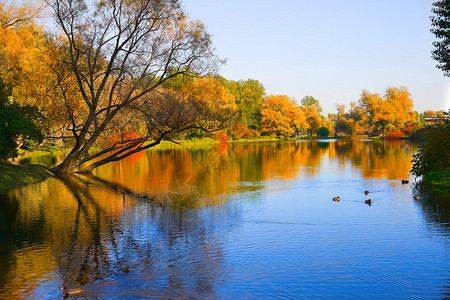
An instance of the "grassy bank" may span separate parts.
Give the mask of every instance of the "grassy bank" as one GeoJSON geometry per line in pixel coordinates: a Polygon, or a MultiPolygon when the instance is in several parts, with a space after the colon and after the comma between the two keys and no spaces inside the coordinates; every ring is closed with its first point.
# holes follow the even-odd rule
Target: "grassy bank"
{"type": "Polygon", "coordinates": [[[435,187],[442,190],[450,191],[450,169],[449,169],[445,172],[433,172],[425,176],[424,179],[430,183],[435,187]]]}
{"type": "Polygon", "coordinates": [[[43,180],[53,175],[49,170],[42,166],[38,165],[15,165],[7,163],[0,162],[0,193],[2,193],[9,189],[17,187],[23,185],[38,182],[43,180]]]}

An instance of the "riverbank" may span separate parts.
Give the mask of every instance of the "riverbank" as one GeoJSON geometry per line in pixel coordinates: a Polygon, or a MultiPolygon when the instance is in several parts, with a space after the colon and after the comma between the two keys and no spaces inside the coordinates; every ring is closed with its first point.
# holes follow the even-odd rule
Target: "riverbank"
{"type": "Polygon", "coordinates": [[[449,171],[443,173],[433,172],[424,177],[425,178],[423,179],[432,184],[432,186],[438,189],[443,190],[450,192],[450,170],[447,170],[449,171]]]}
{"type": "Polygon", "coordinates": [[[48,169],[43,166],[39,165],[17,165],[6,163],[0,162],[0,193],[3,193],[8,190],[19,186],[38,182],[43,180],[54,175],[48,169]]]}

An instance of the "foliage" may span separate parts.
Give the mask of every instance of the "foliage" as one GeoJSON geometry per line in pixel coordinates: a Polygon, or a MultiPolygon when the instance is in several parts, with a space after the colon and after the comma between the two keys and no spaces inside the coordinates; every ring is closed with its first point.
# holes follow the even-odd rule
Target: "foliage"
{"type": "Polygon", "coordinates": [[[29,106],[20,106],[16,103],[10,103],[8,100],[8,91],[4,86],[0,77],[0,160],[16,157],[19,144],[23,144],[24,141],[28,139],[39,141],[43,138],[41,123],[41,116],[37,108],[29,106]]]}
{"type": "Polygon", "coordinates": [[[259,130],[261,129],[261,107],[263,99],[265,95],[265,88],[259,81],[251,79],[246,80],[232,81],[226,82],[226,86],[234,97],[239,111],[238,122],[250,129],[259,130]]]}
{"type": "Polygon", "coordinates": [[[329,132],[328,128],[324,127],[323,127],[319,128],[319,129],[317,133],[317,136],[325,138],[329,136],[330,130],[329,132]]]}
{"type": "Polygon", "coordinates": [[[220,131],[216,133],[213,137],[213,139],[218,141],[223,144],[229,143],[228,142],[229,138],[228,137],[223,131],[220,131]]]}
{"type": "Polygon", "coordinates": [[[349,123],[346,119],[342,118],[341,118],[336,121],[334,129],[335,133],[336,136],[340,134],[351,135],[353,132],[351,127],[349,123]]]}
{"type": "Polygon", "coordinates": [[[411,171],[414,175],[419,176],[450,177],[450,121],[446,121],[427,127],[424,130],[423,138],[420,145],[418,153],[413,156],[413,166],[411,171]]]}
{"type": "Polygon", "coordinates": [[[359,101],[359,106],[365,109],[365,115],[361,117],[361,120],[366,123],[366,126],[370,128],[372,132],[385,134],[387,132],[400,130],[411,125],[417,124],[417,120],[414,111],[412,110],[413,104],[409,91],[404,87],[398,88],[392,87],[386,89],[385,93],[382,98],[379,94],[370,94],[367,90],[363,90],[362,95],[359,101]]]}
{"type": "MultiPolygon", "coordinates": [[[[100,153],[111,157],[111,161],[121,159],[146,148],[138,147],[150,139],[154,139],[155,145],[176,131],[187,130],[186,124],[200,128],[203,124],[193,123],[192,111],[199,112],[204,102],[194,102],[197,96],[159,90],[163,83],[181,75],[202,76],[215,72],[222,62],[214,55],[210,36],[201,22],[189,20],[177,1],[168,0],[118,1],[109,0],[83,1],[70,1],[57,0],[47,2],[53,12],[56,25],[53,34],[49,36],[49,68],[55,83],[52,90],[56,102],[55,107],[59,114],[64,114],[64,131],[62,136],[72,144],[72,149],[61,164],[54,168],[54,172],[72,172],[82,163],[97,158],[98,154],[89,156],[89,151],[111,128],[117,125],[130,124],[121,130],[130,130],[136,127],[142,139],[119,143],[100,153]],[[180,108],[190,109],[188,121],[182,124],[175,122],[183,113],[180,108]],[[163,120],[148,109],[154,109],[171,120],[163,120]],[[140,124],[132,124],[133,116],[144,118],[140,124]],[[175,113],[170,116],[169,107],[175,113]],[[158,125],[157,121],[163,121],[163,125],[158,125]]],[[[98,160],[94,166],[100,166],[98,160]]]]}
{"type": "Polygon", "coordinates": [[[303,106],[301,107],[303,112],[304,113],[307,125],[307,130],[310,136],[311,135],[316,134],[318,130],[321,126],[322,124],[322,120],[320,115],[315,104],[310,106],[303,106]]]}
{"type": "Polygon", "coordinates": [[[301,105],[304,106],[316,106],[316,108],[317,112],[321,113],[323,110],[318,100],[311,96],[305,96],[301,101],[301,105]]]}
{"type": "Polygon", "coordinates": [[[386,139],[398,139],[404,137],[404,132],[400,130],[399,131],[395,131],[386,133],[385,136],[386,139]]]}
{"type": "Polygon", "coordinates": [[[230,128],[229,129],[230,134],[233,139],[251,139],[260,136],[260,132],[256,130],[252,129],[249,128],[239,123],[236,123],[235,125],[230,128]]]}
{"type": "Polygon", "coordinates": [[[438,62],[437,67],[443,71],[445,76],[450,76],[450,51],[449,53],[450,45],[450,0],[440,0],[433,3],[432,11],[434,15],[430,17],[432,27],[431,32],[435,35],[438,40],[433,43],[434,49],[432,52],[432,57],[438,62]]]}
{"type": "Polygon", "coordinates": [[[436,111],[428,110],[423,112],[423,117],[445,117],[446,115],[444,111],[436,111]]]}
{"type": "Polygon", "coordinates": [[[298,134],[302,128],[306,126],[306,120],[303,112],[300,106],[292,99],[284,95],[270,95],[264,98],[261,108],[261,113],[262,117],[261,121],[262,131],[265,135],[271,135],[273,134],[280,137],[289,137],[294,134],[298,134]]]}

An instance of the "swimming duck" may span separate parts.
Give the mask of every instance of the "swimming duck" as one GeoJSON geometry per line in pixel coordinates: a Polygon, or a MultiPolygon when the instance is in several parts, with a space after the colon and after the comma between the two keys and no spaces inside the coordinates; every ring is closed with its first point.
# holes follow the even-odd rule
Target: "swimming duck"
{"type": "Polygon", "coordinates": [[[371,205],[372,200],[370,199],[366,200],[365,199],[365,204],[368,204],[370,207],[371,205]]]}
{"type": "Polygon", "coordinates": [[[334,201],[339,202],[340,201],[340,197],[336,196],[338,197],[334,197],[333,200],[334,201]]]}
{"type": "Polygon", "coordinates": [[[364,194],[367,195],[369,194],[369,191],[367,190],[365,190],[364,194]]]}
{"type": "Polygon", "coordinates": [[[402,184],[407,184],[410,182],[407,180],[402,180],[402,184]]]}
{"type": "Polygon", "coordinates": [[[414,198],[415,200],[419,200],[419,196],[417,195],[415,195],[414,198]]]}

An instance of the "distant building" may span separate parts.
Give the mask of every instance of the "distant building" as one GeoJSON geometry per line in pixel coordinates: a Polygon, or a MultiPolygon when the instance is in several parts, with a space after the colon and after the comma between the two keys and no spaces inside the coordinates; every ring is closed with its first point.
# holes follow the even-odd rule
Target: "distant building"
{"type": "Polygon", "coordinates": [[[425,117],[424,119],[427,125],[432,125],[438,123],[445,122],[443,121],[449,120],[449,117],[425,117]]]}

